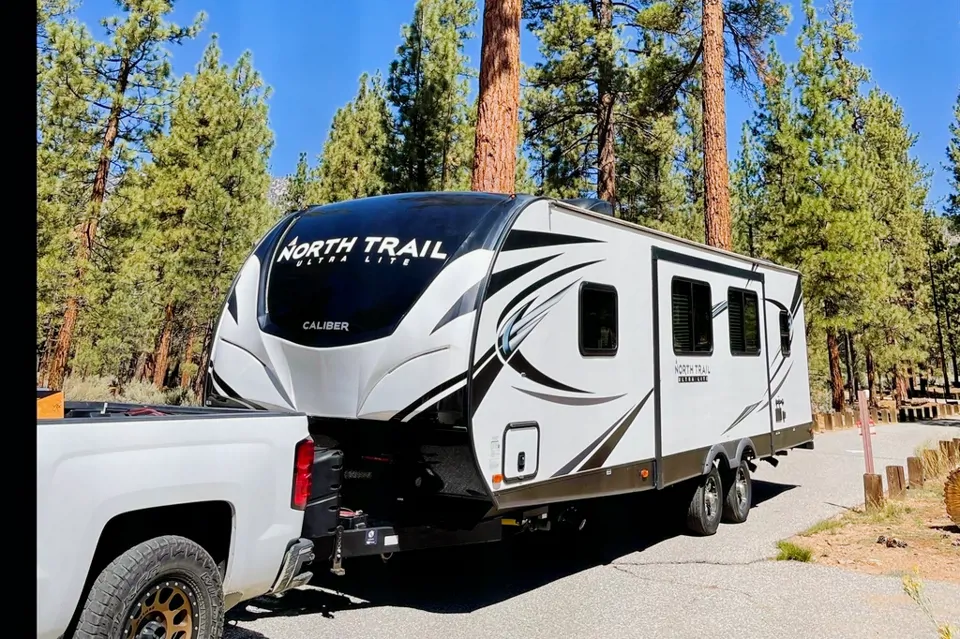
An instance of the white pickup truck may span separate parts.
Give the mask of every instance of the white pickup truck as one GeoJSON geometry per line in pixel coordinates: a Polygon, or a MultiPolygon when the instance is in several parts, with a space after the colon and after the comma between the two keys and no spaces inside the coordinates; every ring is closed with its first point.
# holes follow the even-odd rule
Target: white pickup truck
{"type": "Polygon", "coordinates": [[[216,639],[222,635],[224,612],[244,600],[297,587],[312,577],[306,569],[314,557],[312,541],[301,538],[304,510],[310,497],[314,449],[305,415],[262,411],[66,402],[63,419],[37,419],[37,559],[37,639],[75,638],[80,639],[216,639]]]}

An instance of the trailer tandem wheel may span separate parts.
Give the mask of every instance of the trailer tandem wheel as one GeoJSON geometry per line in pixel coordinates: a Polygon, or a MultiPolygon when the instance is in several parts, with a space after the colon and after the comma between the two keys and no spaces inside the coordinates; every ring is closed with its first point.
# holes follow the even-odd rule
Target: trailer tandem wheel
{"type": "Polygon", "coordinates": [[[724,497],[722,509],[722,521],[726,523],[742,523],[746,521],[752,504],[752,480],[747,460],[741,460],[737,468],[724,474],[724,497]]]}
{"type": "Polygon", "coordinates": [[[694,533],[701,536],[707,536],[715,534],[721,521],[723,494],[721,478],[717,466],[713,463],[709,472],[695,480],[695,487],[688,507],[686,520],[688,528],[694,533]]]}

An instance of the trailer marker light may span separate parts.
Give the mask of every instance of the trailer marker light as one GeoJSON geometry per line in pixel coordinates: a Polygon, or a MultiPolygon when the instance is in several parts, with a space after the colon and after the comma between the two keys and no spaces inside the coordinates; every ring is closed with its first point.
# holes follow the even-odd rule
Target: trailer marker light
{"type": "Polygon", "coordinates": [[[640,470],[640,476],[643,480],[647,479],[649,475],[649,471],[645,468],[640,470]]]}
{"type": "Polygon", "coordinates": [[[296,510],[305,510],[312,488],[312,470],[315,446],[312,438],[307,437],[296,444],[295,452],[292,499],[291,500],[291,507],[296,510]]]}

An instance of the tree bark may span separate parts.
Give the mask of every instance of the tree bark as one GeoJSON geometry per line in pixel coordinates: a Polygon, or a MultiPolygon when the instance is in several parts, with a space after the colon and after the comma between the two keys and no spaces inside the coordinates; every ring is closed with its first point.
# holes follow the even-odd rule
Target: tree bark
{"type": "Polygon", "coordinates": [[[198,330],[196,324],[191,324],[188,336],[183,362],[181,366],[181,372],[180,387],[183,389],[188,389],[191,381],[190,366],[192,363],[194,352],[195,342],[198,330]]]}
{"type": "Polygon", "coordinates": [[[865,363],[866,369],[868,390],[870,399],[870,405],[875,408],[878,404],[877,397],[875,366],[871,350],[868,346],[865,350],[865,363]]]}
{"type": "Polygon", "coordinates": [[[37,374],[38,380],[38,385],[47,387],[47,372],[50,360],[54,349],[57,332],[52,326],[47,326],[46,337],[43,349],[38,366],[37,374]]]}
{"type": "Polygon", "coordinates": [[[854,341],[852,335],[847,331],[845,331],[845,337],[847,357],[847,371],[848,381],[850,388],[850,404],[853,405],[858,397],[859,387],[859,381],[857,377],[856,353],[854,347],[854,341]]]}
{"type": "Polygon", "coordinates": [[[471,190],[509,194],[516,190],[516,151],[518,136],[518,118],[520,87],[520,25],[522,0],[487,0],[484,6],[478,105],[472,183],[471,190]]]}
{"type": "MultiPolygon", "coordinates": [[[[121,102],[118,98],[111,106],[107,120],[93,185],[88,211],[78,230],[79,239],[73,281],[75,288],[67,299],[65,311],[47,377],[49,388],[57,390],[62,388],[72,344],[80,309],[80,302],[76,288],[81,286],[88,262],[92,253],[99,220],[106,193],[108,177],[115,145],[119,132],[121,109],[121,102]]],[[[116,88],[116,95],[123,96],[127,88],[132,66],[130,58],[123,58],[120,63],[116,88]]]]}
{"type": "Polygon", "coordinates": [[[950,379],[948,373],[946,356],[944,346],[943,332],[940,319],[940,311],[935,282],[935,278],[932,261],[928,250],[928,262],[931,281],[932,296],[936,318],[939,351],[941,363],[941,370],[943,378],[944,390],[944,400],[951,399],[950,384],[950,379]]]}
{"type": "Polygon", "coordinates": [[[210,348],[210,342],[212,330],[212,322],[210,322],[204,327],[200,359],[198,365],[197,374],[194,379],[194,391],[202,403],[204,401],[203,392],[203,387],[206,379],[210,348]]]}
{"type": "Polygon", "coordinates": [[[154,385],[159,389],[163,390],[169,361],[169,352],[173,329],[174,303],[170,301],[165,308],[162,333],[157,347],[154,360],[155,364],[153,379],[154,385]]]}
{"type": "Polygon", "coordinates": [[[725,118],[724,53],[723,9],[722,0],[703,0],[702,20],[703,60],[703,118],[705,197],[705,237],[707,245],[732,250],[732,241],[729,195],[729,182],[726,143],[725,118]]]}
{"type": "MultiPolygon", "coordinates": [[[[608,201],[611,205],[616,206],[616,188],[615,136],[613,79],[614,67],[613,52],[608,50],[598,51],[598,78],[597,82],[599,102],[598,119],[598,165],[597,194],[599,199],[608,201]]],[[[612,0],[599,0],[597,20],[601,32],[613,30],[613,13],[612,0]]]]}
{"type": "Polygon", "coordinates": [[[894,381],[894,397],[897,409],[899,409],[903,404],[908,395],[907,381],[901,371],[901,366],[895,366],[893,371],[894,381]]]}
{"type": "Polygon", "coordinates": [[[836,330],[832,328],[828,328],[826,332],[832,396],[832,406],[834,411],[842,411],[844,406],[844,383],[841,368],[839,342],[837,336],[836,330]]]}
{"type": "Polygon", "coordinates": [[[141,351],[138,356],[132,380],[138,382],[143,381],[146,377],[148,353],[144,351],[141,351]]]}
{"type": "Polygon", "coordinates": [[[950,317],[951,317],[950,309],[946,307],[945,311],[946,329],[948,340],[948,344],[950,352],[952,364],[953,380],[954,385],[960,386],[960,371],[958,371],[958,367],[957,350],[953,335],[953,330],[950,317]]]}

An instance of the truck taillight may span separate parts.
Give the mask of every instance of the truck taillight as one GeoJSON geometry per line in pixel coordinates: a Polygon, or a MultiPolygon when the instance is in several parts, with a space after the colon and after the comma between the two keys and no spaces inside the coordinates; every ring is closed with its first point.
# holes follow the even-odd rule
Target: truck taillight
{"type": "Polygon", "coordinates": [[[312,438],[308,437],[296,444],[291,507],[297,510],[305,510],[312,488],[312,470],[315,446],[312,438]]]}

